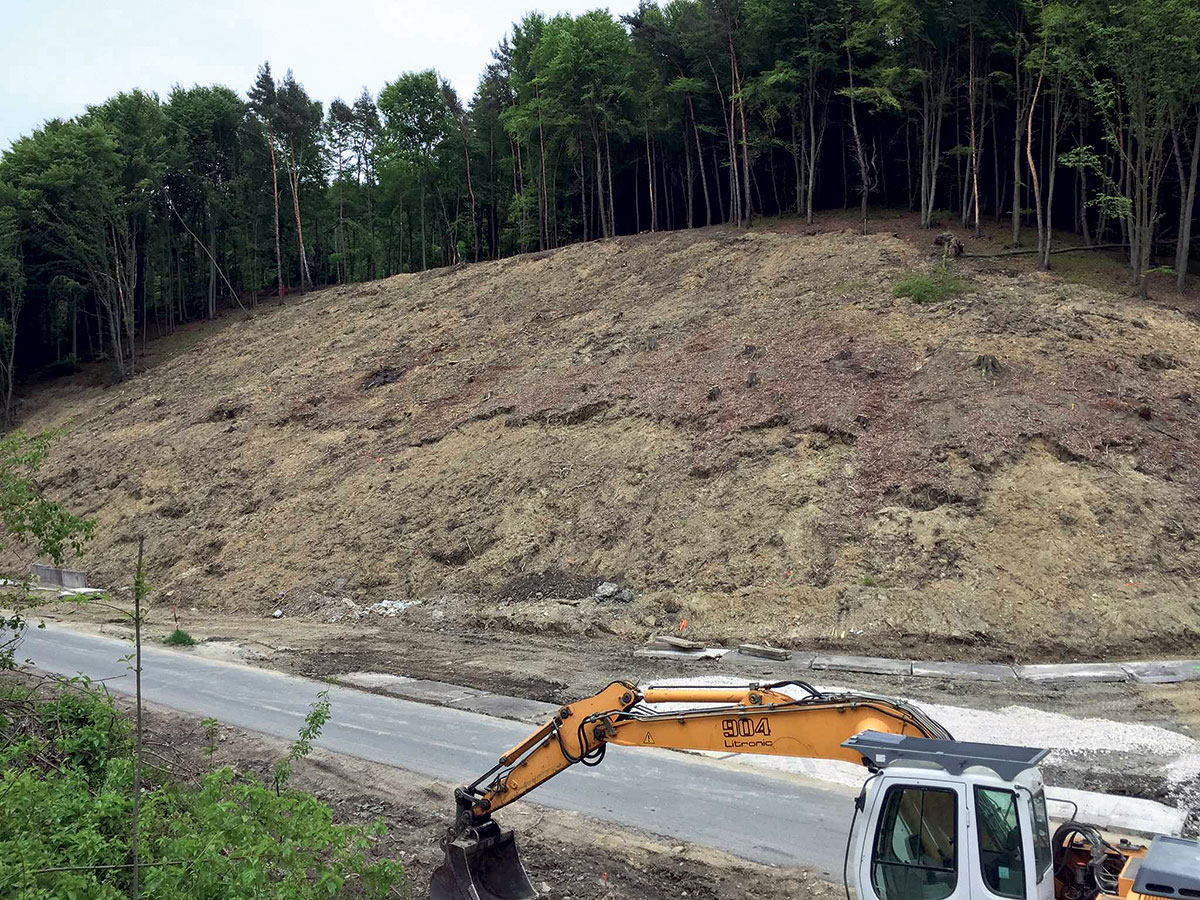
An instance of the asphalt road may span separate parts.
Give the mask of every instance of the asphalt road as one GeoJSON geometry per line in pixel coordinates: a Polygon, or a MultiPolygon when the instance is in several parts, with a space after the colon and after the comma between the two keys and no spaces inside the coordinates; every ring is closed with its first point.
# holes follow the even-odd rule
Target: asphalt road
{"type": "MultiPolygon", "coordinates": [[[[749,859],[770,864],[811,866],[838,878],[852,810],[851,796],[667,751],[647,751],[612,746],[601,767],[569,769],[536,791],[537,803],[717,848],[749,859]]],[[[329,689],[333,713],[317,744],[330,750],[394,766],[424,776],[465,784],[489,768],[502,752],[529,734],[530,726],[514,721],[361,692],[256,668],[208,660],[176,651],[143,646],[143,696],[146,700],[231,725],[285,738],[294,738],[317,691],[329,689]]],[[[106,680],[111,690],[132,694],[134,678],[120,658],[132,651],[131,643],[50,626],[30,629],[18,654],[42,670],[106,680]]],[[[446,796],[447,820],[453,815],[453,800],[446,796]]]]}

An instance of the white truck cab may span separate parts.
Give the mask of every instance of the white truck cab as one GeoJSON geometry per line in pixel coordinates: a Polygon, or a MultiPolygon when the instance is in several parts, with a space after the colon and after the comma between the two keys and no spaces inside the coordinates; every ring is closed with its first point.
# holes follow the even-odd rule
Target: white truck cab
{"type": "Polygon", "coordinates": [[[931,740],[865,731],[842,745],[860,752],[872,775],[859,795],[848,861],[847,880],[852,878],[859,900],[1054,900],[1051,841],[1042,778],[1037,766],[1048,750],[931,740]]]}

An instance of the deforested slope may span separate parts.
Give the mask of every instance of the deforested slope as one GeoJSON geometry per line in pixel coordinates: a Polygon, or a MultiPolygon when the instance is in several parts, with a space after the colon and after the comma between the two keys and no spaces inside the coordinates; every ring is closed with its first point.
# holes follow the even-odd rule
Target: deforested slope
{"type": "Polygon", "coordinates": [[[964,293],[926,306],[892,296],[894,281],[932,264],[919,248],[889,235],[795,235],[712,229],[573,246],[558,251],[318,292],[212,329],[136,378],[107,390],[58,382],[29,397],[24,428],[66,427],[49,466],[47,489],[100,519],[99,536],[83,562],[100,582],[125,580],[137,534],[150,539],[153,582],[172,604],[269,613],[286,597],[289,615],[345,616],[380,600],[422,600],[396,619],[448,628],[602,629],[636,639],[686,617],[691,634],[710,639],[844,646],[860,652],[916,651],[1020,656],[1129,655],[1185,649],[1200,636],[1198,463],[1200,323],[1185,314],[1041,275],[963,263],[964,293]],[[633,603],[590,599],[600,579],[635,592],[633,603]]]}

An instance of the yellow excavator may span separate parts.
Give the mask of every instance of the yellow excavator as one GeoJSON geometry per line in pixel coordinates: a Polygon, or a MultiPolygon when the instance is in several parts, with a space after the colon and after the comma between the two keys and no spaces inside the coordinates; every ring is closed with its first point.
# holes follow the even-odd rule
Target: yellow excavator
{"type": "Polygon", "coordinates": [[[574,764],[599,765],[608,744],[840,760],[863,764],[869,775],[855,803],[843,871],[846,887],[867,900],[1200,900],[1200,843],[1158,835],[1148,847],[1122,840],[1112,844],[1093,826],[1068,821],[1051,835],[1039,762],[1049,753],[1044,749],[955,741],[946,729],[912,705],[893,698],[858,692],[825,693],[804,682],[704,687],[644,687],[616,681],[596,695],[562,707],[553,718],[502,755],[494,767],[455,793],[457,814],[443,841],[445,859],[432,876],[430,900],[533,900],[538,896],[520,859],[512,831],[501,829],[492,815],[574,764]]]}

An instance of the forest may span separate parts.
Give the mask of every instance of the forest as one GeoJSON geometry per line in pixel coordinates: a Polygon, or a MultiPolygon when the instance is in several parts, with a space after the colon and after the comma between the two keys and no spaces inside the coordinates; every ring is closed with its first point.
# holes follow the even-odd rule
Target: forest
{"type": "Polygon", "coordinates": [[[10,419],[14,386],[103,359],[120,379],[139,369],[147,340],[227,309],[279,302],[317,286],[361,281],[626,234],[728,223],[744,228],[761,215],[812,218],[820,209],[859,209],[866,230],[872,207],[908,208],[924,227],[1001,228],[1049,269],[1053,230],[1075,232],[1081,242],[1119,246],[1127,256],[1131,291],[1145,295],[1148,272],[1172,269],[1182,290],[1190,256],[1200,151],[1200,3],[1189,0],[672,0],[617,17],[601,9],[577,16],[528,14],[501,38],[469,103],[433,70],[408,72],[351,100],[311,98],[292,70],[280,76],[264,62],[253,85],[174,87],[165,98],[136,89],[108,98],[70,120],[52,120],[14,142],[0,159],[0,390],[10,419]]]}

